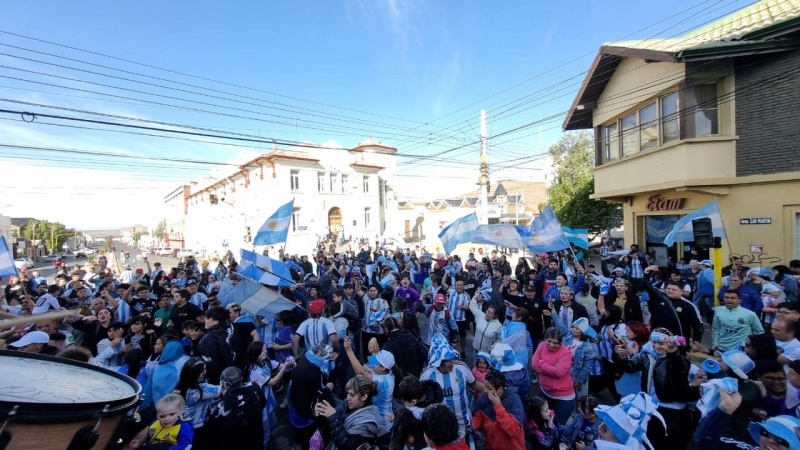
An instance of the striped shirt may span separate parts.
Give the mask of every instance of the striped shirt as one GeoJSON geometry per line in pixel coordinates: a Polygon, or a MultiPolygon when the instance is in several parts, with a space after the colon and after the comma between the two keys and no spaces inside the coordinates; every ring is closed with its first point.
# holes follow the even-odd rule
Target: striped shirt
{"type": "Polygon", "coordinates": [[[386,416],[393,413],[392,407],[393,393],[395,381],[395,376],[391,373],[384,375],[379,375],[373,372],[372,375],[372,381],[376,383],[377,385],[378,394],[373,399],[373,403],[377,406],[384,424],[390,431],[393,426],[393,422],[386,422],[386,416]]]}
{"type": "Polygon", "coordinates": [[[118,299],[118,303],[119,305],[116,311],[116,316],[118,321],[125,323],[134,315],[132,309],[128,303],[121,299],[118,299]]]}
{"type": "Polygon", "coordinates": [[[459,436],[465,436],[466,424],[471,422],[471,417],[470,402],[467,395],[468,389],[468,385],[475,383],[476,379],[467,366],[456,363],[451,372],[446,374],[441,372],[436,368],[431,367],[424,371],[420,377],[420,381],[429,380],[434,380],[442,387],[444,394],[444,403],[455,412],[459,422],[459,436]]]}
{"type": "Polygon", "coordinates": [[[449,293],[448,309],[450,310],[451,315],[456,322],[461,322],[466,320],[466,311],[456,307],[461,306],[467,307],[469,304],[469,296],[464,292],[459,294],[455,289],[451,289],[449,293]]]}
{"type": "Polygon", "coordinates": [[[306,347],[309,350],[313,348],[318,344],[323,342],[328,344],[330,341],[330,335],[337,333],[333,322],[326,318],[310,318],[302,322],[296,331],[296,334],[304,338],[306,347]]]}

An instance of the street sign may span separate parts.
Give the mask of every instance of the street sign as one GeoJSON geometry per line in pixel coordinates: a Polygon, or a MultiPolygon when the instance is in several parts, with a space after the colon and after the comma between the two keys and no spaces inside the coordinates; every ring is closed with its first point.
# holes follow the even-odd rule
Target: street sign
{"type": "Polygon", "coordinates": [[[745,225],[766,224],[771,224],[771,218],[740,218],[740,225],[745,225]]]}

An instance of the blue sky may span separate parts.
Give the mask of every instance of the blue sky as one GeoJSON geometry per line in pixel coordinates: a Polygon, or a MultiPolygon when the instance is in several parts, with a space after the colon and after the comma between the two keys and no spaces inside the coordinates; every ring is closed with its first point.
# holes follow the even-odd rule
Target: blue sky
{"type": "MultiPolygon", "coordinates": [[[[264,1],[73,2],[51,1],[6,3],[0,26],[0,54],[0,80],[0,108],[100,119],[97,115],[12,103],[8,100],[215,129],[289,141],[337,142],[347,148],[371,135],[397,148],[400,154],[425,156],[477,141],[479,109],[487,109],[490,136],[567,110],[599,46],[608,40],[679,36],[724,14],[746,6],[751,1],[629,1],[509,2],[378,0],[268,2],[264,1]],[[137,80],[132,82],[51,65],[56,64],[137,80]],[[98,53],[93,54],[7,34],[13,33],[98,53]],[[139,81],[199,92],[204,96],[143,84],[139,81]],[[216,113],[190,112],[187,107],[216,113]],[[145,78],[121,70],[163,79],[145,78]],[[177,86],[175,81],[200,87],[177,86]]],[[[0,148],[0,162],[12,176],[1,183],[0,214],[44,217],[78,227],[101,227],[157,220],[159,212],[131,214],[130,203],[155,205],[169,189],[209,173],[209,166],[16,149],[0,148]],[[87,217],[65,203],[42,209],[65,182],[75,199],[112,204],[108,217],[87,217]]],[[[71,148],[98,152],[223,162],[248,156],[260,148],[192,142],[49,125],[40,117],[28,125],[12,115],[0,114],[0,125],[0,144],[71,148]]],[[[494,178],[541,178],[547,169],[547,160],[533,159],[518,170],[496,168],[512,165],[514,160],[540,154],[559,137],[562,116],[491,141],[490,154],[494,178]]],[[[407,164],[400,169],[400,175],[436,176],[446,170],[451,180],[442,196],[473,189],[476,167],[441,160],[431,164],[407,164]]],[[[432,189],[410,177],[398,185],[399,194],[415,198],[432,189]]],[[[447,157],[477,163],[478,146],[447,152],[447,157]]],[[[75,124],[51,119],[53,124],[75,124]]]]}

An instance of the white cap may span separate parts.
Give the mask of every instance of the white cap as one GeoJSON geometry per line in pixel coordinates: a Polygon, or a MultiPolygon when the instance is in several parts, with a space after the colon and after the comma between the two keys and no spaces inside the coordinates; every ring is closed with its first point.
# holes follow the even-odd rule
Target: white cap
{"type": "Polygon", "coordinates": [[[382,350],[375,355],[378,362],[381,366],[389,370],[395,365],[395,359],[392,353],[382,350]]]}
{"type": "Polygon", "coordinates": [[[10,344],[9,345],[17,348],[21,348],[33,344],[47,344],[50,339],[48,334],[42,331],[31,331],[23,336],[22,338],[17,341],[10,344]]]}

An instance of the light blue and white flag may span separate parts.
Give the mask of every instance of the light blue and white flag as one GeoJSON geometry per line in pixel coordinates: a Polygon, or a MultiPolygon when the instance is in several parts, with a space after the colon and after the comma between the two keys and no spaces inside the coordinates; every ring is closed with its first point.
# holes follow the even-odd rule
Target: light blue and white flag
{"type": "Polygon", "coordinates": [[[241,281],[228,292],[224,297],[219,297],[223,306],[233,303],[238,303],[245,312],[267,318],[271,318],[283,311],[294,309],[296,305],[292,301],[246,277],[241,277],[241,281]]]}
{"type": "Polygon", "coordinates": [[[540,216],[536,217],[531,224],[528,230],[529,234],[527,246],[532,252],[547,252],[558,251],[569,248],[569,244],[557,219],[550,205],[547,205],[542,211],[540,216]]]}
{"type": "Polygon", "coordinates": [[[18,271],[14,263],[14,260],[12,255],[7,244],[4,236],[0,236],[0,276],[19,276],[18,271]]]}
{"type": "Polygon", "coordinates": [[[397,264],[391,259],[382,256],[382,257],[377,258],[375,262],[378,263],[383,263],[384,265],[388,265],[395,271],[399,271],[399,268],[397,264]]]}
{"type": "Polygon", "coordinates": [[[698,219],[707,218],[711,219],[713,237],[727,238],[723,224],[717,200],[714,200],[694,212],[686,215],[676,222],[669,234],[664,239],[664,244],[668,246],[672,246],[674,242],[690,242],[694,241],[692,221],[698,219]]]}
{"type": "Polygon", "coordinates": [[[580,248],[589,250],[588,229],[578,229],[580,228],[573,229],[566,226],[562,226],[563,233],[566,237],[568,242],[580,248]]]}
{"type": "Polygon", "coordinates": [[[272,214],[258,230],[253,241],[253,245],[268,245],[285,242],[287,237],[293,210],[294,199],[279,208],[276,212],[272,214]]]}
{"type": "Polygon", "coordinates": [[[453,251],[458,244],[471,242],[475,229],[479,226],[476,213],[472,213],[454,221],[443,229],[438,236],[442,242],[445,252],[449,253],[453,251]]]}
{"type": "Polygon", "coordinates": [[[282,262],[247,250],[241,249],[241,258],[237,271],[241,274],[249,277],[261,283],[272,286],[290,286],[294,285],[288,265],[282,262]]]}
{"type": "Polygon", "coordinates": [[[474,230],[471,242],[478,244],[486,244],[518,249],[526,248],[526,242],[520,234],[516,226],[512,224],[492,224],[490,225],[480,225],[474,230]]]}

